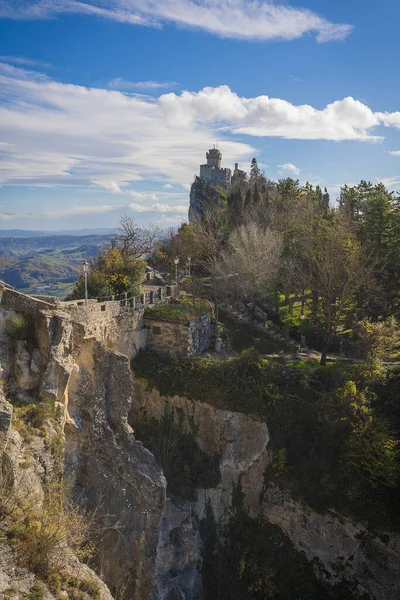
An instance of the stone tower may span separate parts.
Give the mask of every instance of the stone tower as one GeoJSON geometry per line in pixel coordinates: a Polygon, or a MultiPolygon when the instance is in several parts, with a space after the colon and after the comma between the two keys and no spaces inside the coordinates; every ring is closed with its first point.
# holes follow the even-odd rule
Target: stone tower
{"type": "Polygon", "coordinates": [[[221,168],[222,160],[222,154],[214,145],[214,148],[210,149],[206,154],[207,161],[207,165],[210,165],[215,167],[219,169],[221,168]]]}
{"type": "Polygon", "coordinates": [[[229,188],[231,184],[231,170],[226,168],[221,168],[222,160],[222,153],[215,146],[206,153],[207,163],[200,165],[200,178],[204,181],[210,182],[216,185],[229,188]]]}

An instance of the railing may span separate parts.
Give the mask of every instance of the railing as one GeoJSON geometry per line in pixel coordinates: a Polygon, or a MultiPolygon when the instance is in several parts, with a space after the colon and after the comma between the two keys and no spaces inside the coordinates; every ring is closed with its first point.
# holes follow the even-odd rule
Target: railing
{"type": "MultiPolygon", "coordinates": [[[[164,287],[160,287],[155,290],[148,291],[136,296],[130,295],[126,292],[119,294],[92,298],[88,298],[88,306],[92,305],[95,303],[100,303],[105,306],[107,302],[119,303],[120,307],[126,307],[134,310],[137,308],[147,305],[159,304],[172,297],[174,286],[166,286],[164,287]]],[[[87,306],[86,300],[76,300],[63,302],[64,305],[69,306],[87,306]]]]}

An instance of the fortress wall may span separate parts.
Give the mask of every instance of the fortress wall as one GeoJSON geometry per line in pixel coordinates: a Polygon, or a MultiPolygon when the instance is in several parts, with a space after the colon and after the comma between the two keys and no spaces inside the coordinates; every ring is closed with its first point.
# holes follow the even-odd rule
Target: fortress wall
{"type": "Polygon", "coordinates": [[[121,306],[120,301],[100,303],[94,301],[82,306],[75,304],[64,305],[63,309],[71,315],[72,321],[85,327],[86,337],[92,336],[102,341],[105,345],[122,353],[131,358],[135,356],[140,348],[145,347],[147,342],[147,331],[143,327],[144,306],[138,306],[135,310],[129,306],[121,306]]]}
{"type": "Polygon", "coordinates": [[[36,313],[41,310],[53,309],[58,305],[36,298],[32,297],[8,288],[0,289],[0,307],[5,310],[9,310],[24,313],[36,313]]]}

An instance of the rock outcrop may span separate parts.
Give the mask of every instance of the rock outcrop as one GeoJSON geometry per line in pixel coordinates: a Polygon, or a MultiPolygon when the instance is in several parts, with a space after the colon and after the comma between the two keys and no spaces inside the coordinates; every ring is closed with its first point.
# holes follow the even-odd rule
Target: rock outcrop
{"type": "Polygon", "coordinates": [[[242,413],[233,412],[226,410],[217,409],[207,403],[189,400],[183,397],[164,397],[155,388],[149,389],[146,381],[136,379],[134,383],[133,400],[130,416],[130,421],[134,429],[135,419],[140,419],[144,411],[150,416],[162,420],[166,407],[174,409],[175,414],[181,416],[183,426],[187,432],[192,434],[200,449],[207,454],[220,457],[219,468],[221,477],[219,485],[215,488],[197,490],[198,499],[194,507],[200,518],[204,517],[206,504],[210,504],[217,523],[226,513],[227,508],[231,505],[233,490],[240,480],[243,488],[246,504],[251,513],[257,513],[263,486],[263,476],[268,460],[267,446],[269,441],[269,434],[266,424],[242,413]]]}
{"type": "Polygon", "coordinates": [[[155,585],[151,600],[195,600],[201,589],[201,545],[198,529],[198,521],[205,518],[207,510],[211,509],[214,520],[221,523],[228,517],[235,487],[241,482],[245,503],[251,514],[255,514],[259,510],[263,481],[263,476],[268,460],[267,445],[269,441],[269,433],[265,424],[241,413],[217,409],[206,403],[197,402],[176,396],[171,398],[163,396],[155,389],[149,389],[145,381],[136,379],[134,383],[132,407],[129,416],[129,420],[133,427],[145,414],[160,421],[163,417],[167,408],[173,410],[183,430],[193,436],[199,448],[208,455],[219,457],[220,482],[217,487],[206,489],[197,489],[197,500],[177,506],[168,498],[161,526],[157,555],[155,585]]]}
{"type": "MultiPolygon", "coordinates": [[[[24,441],[11,426],[12,406],[0,397],[0,448],[3,466],[7,467],[8,479],[19,489],[26,486],[36,490],[39,498],[42,484],[51,479],[55,466],[50,443],[46,442],[56,432],[65,439],[64,468],[64,481],[70,485],[74,496],[85,509],[95,510],[100,534],[97,568],[107,585],[120,594],[123,589],[131,600],[148,600],[152,588],[161,519],[164,511],[166,482],[160,467],[155,464],[152,454],[136,441],[127,422],[127,415],[131,405],[132,381],[128,357],[105,347],[101,340],[87,335],[84,325],[74,321],[68,313],[55,310],[44,310],[40,307],[33,319],[32,339],[28,342],[12,340],[7,333],[16,315],[15,311],[3,311],[0,335],[0,361],[8,388],[21,404],[55,402],[59,415],[58,422],[48,422],[45,436],[34,434],[24,441]],[[24,464],[22,469],[18,466],[22,459],[24,464]]],[[[80,564],[80,570],[88,568],[80,564]]]]}
{"type": "MultiPolygon", "coordinates": [[[[318,513],[299,501],[295,500],[274,485],[268,485],[261,507],[261,512],[270,522],[278,525],[290,539],[298,551],[304,552],[310,561],[317,561],[329,575],[332,582],[337,582],[344,578],[355,584],[359,591],[379,600],[392,600],[400,597],[400,536],[392,536],[384,541],[368,532],[364,525],[350,521],[333,512],[318,513]]],[[[321,576],[326,576],[322,571],[321,576]]]]}
{"type": "Polygon", "coordinates": [[[190,194],[189,217],[189,222],[192,222],[196,220],[202,219],[205,212],[208,208],[221,208],[224,206],[224,202],[217,187],[211,183],[197,177],[196,178],[191,187],[190,194]]]}

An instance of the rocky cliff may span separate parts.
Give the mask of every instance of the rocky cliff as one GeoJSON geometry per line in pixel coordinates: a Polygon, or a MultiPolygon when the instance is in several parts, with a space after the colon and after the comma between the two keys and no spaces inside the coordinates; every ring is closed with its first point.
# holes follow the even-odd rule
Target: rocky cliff
{"type": "MultiPolygon", "coordinates": [[[[400,595],[399,539],[395,536],[378,537],[367,530],[363,524],[355,523],[332,512],[318,513],[269,482],[264,476],[269,462],[270,433],[265,421],[182,397],[166,397],[132,374],[129,357],[103,344],[101,322],[95,327],[58,308],[30,302],[13,309],[12,303],[0,310],[0,373],[4,394],[0,398],[0,433],[1,481],[0,516],[5,537],[0,539],[0,598],[93,598],[111,600],[111,596],[133,600],[196,600],[204,593],[205,549],[204,529],[211,518],[216,528],[223,528],[233,514],[235,493],[240,488],[246,513],[254,520],[265,520],[278,526],[300,556],[306,556],[320,579],[331,584],[346,580],[355,592],[373,600],[392,600],[400,595]],[[92,570],[78,560],[73,550],[64,545],[61,582],[58,591],[44,583],[46,579],[35,564],[24,564],[13,541],[12,519],[3,499],[15,493],[27,498],[38,515],[46,500],[48,486],[61,479],[68,485],[75,500],[96,522],[96,553],[91,559],[92,570]],[[174,487],[172,477],[187,481],[186,487],[174,487]],[[179,458],[178,473],[173,463],[179,458]],[[147,449],[153,445],[156,457],[147,449]],[[183,449],[188,456],[179,456],[183,449]]],[[[36,520],[32,518],[30,527],[39,527],[36,520]]]]}
{"type": "Polygon", "coordinates": [[[223,208],[224,202],[219,191],[212,183],[204,181],[197,176],[191,187],[190,194],[189,217],[189,222],[192,222],[203,217],[205,211],[209,208],[223,208]]]}
{"type": "MultiPolygon", "coordinates": [[[[120,595],[123,588],[127,598],[148,598],[152,588],[160,524],[165,504],[165,477],[150,452],[135,440],[126,418],[131,404],[132,385],[129,358],[105,347],[98,338],[87,336],[84,326],[72,320],[68,312],[41,310],[18,315],[12,310],[2,310],[0,337],[0,364],[7,394],[22,415],[21,426],[25,439],[12,429],[2,450],[3,464],[10,465],[12,486],[20,492],[27,477],[31,478],[38,492],[52,478],[55,468],[51,450],[51,439],[57,434],[64,449],[61,455],[63,479],[72,489],[73,496],[86,511],[95,512],[98,532],[96,543],[98,550],[93,560],[98,572],[110,588],[120,595]],[[30,407],[56,407],[54,420],[36,432],[25,412],[30,407]],[[25,455],[25,462],[32,459],[32,465],[23,469],[23,478],[19,477],[18,462],[25,455]],[[19,334],[26,338],[22,330],[29,323],[29,339],[18,340],[19,334]]],[[[2,420],[4,430],[10,421],[4,408],[2,420]]]]}
{"type": "MultiPolygon", "coordinates": [[[[222,524],[228,518],[236,486],[240,483],[247,514],[254,519],[266,519],[270,523],[277,525],[299,553],[304,553],[320,579],[332,585],[346,580],[356,596],[378,600],[392,600],[400,595],[400,538],[395,535],[380,537],[369,532],[365,525],[351,521],[332,511],[317,512],[264,478],[265,470],[269,462],[268,444],[269,436],[267,425],[244,414],[217,409],[203,402],[199,402],[176,396],[164,397],[155,389],[149,388],[145,380],[136,380],[134,384],[133,401],[129,417],[132,426],[146,414],[160,421],[167,409],[172,408],[181,425],[193,435],[199,447],[207,453],[219,457],[220,481],[217,486],[207,489],[198,488],[195,502],[186,504],[187,515],[194,511],[197,519],[205,519],[207,509],[211,509],[215,522],[222,524]]],[[[163,585],[165,589],[168,578],[168,563],[158,554],[158,571],[164,573],[163,585]]],[[[161,595],[154,598],[164,598],[169,597],[161,595]]],[[[194,598],[193,594],[184,597],[194,598]]]]}

